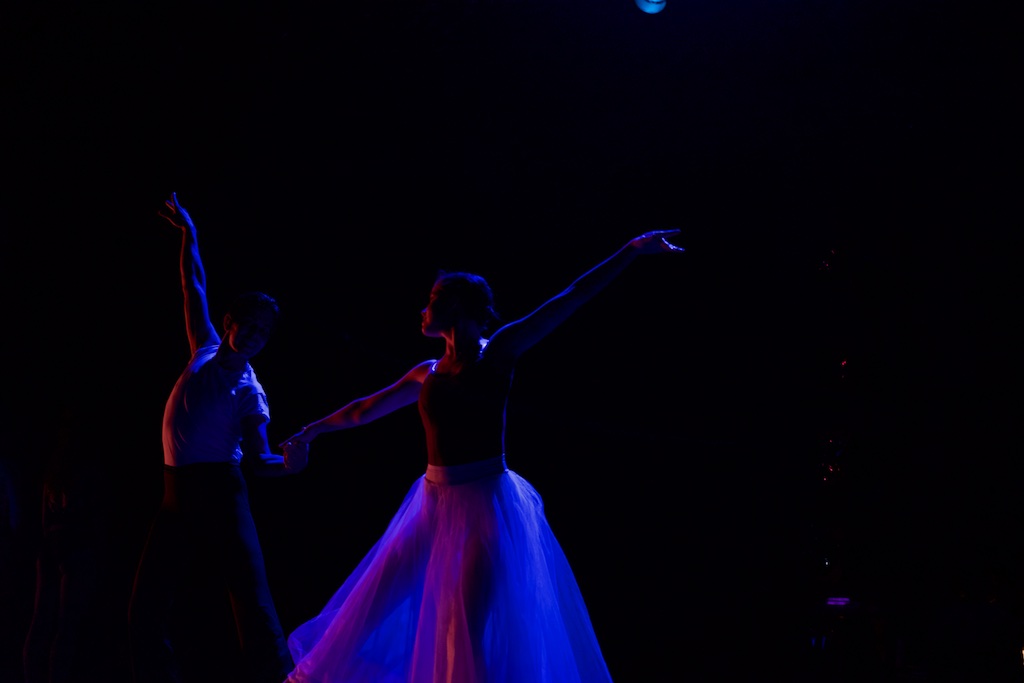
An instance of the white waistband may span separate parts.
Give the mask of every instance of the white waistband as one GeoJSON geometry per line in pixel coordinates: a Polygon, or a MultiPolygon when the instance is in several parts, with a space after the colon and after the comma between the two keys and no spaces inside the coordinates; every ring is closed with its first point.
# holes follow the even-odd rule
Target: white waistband
{"type": "Polygon", "coordinates": [[[426,479],[432,483],[445,484],[458,484],[504,473],[507,469],[504,454],[490,459],[473,462],[461,465],[447,466],[441,466],[427,465],[426,479]]]}

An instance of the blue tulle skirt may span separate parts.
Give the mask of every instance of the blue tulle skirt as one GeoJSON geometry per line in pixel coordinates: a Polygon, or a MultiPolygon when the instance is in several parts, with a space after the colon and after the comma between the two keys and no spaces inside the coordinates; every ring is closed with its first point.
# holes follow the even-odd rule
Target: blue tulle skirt
{"type": "Polygon", "coordinates": [[[456,467],[428,467],[427,472],[413,484],[385,532],[318,615],[290,634],[288,643],[296,666],[286,683],[595,683],[611,681],[575,577],[545,518],[541,497],[526,480],[506,468],[503,456],[456,467]]]}

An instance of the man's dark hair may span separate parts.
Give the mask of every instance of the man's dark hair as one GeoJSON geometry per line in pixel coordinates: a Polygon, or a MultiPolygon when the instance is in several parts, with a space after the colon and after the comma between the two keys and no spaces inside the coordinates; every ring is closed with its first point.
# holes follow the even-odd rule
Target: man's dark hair
{"type": "Polygon", "coordinates": [[[227,314],[234,320],[238,321],[251,319],[258,313],[269,312],[275,324],[280,315],[280,309],[276,300],[268,294],[257,291],[249,291],[236,296],[227,310],[227,314]]]}

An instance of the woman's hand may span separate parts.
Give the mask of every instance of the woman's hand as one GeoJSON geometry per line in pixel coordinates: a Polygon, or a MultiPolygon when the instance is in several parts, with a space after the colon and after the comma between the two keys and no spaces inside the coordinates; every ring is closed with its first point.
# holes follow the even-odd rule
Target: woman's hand
{"type": "Polygon", "coordinates": [[[676,235],[680,233],[681,229],[672,229],[653,231],[647,232],[630,240],[629,245],[639,253],[644,254],[651,254],[666,251],[670,251],[683,252],[685,249],[669,242],[668,238],[676,235]]]}
{"type": "Polygon", "coordinates": [[[285,469],[291,472],[301,472],[308,464],[309,442],[287,441],[282,446],[283,457],[285,469]]]}
{"type": "Polygon", "coordinates": [[[316,434],[312,429],[310,425],[306,425],[298,432],[287,438],[279,444],[279,447],[284,448],[288,447],[290,445],[304,445],[307,449],[311,441],[315,438],[316,434]]]}

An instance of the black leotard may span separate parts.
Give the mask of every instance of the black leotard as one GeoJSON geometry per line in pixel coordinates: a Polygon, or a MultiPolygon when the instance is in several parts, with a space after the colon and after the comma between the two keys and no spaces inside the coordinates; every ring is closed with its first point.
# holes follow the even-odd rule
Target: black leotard
{"type": "Polygon", "coordinates": [[[428,464],[442,466],[457,465],[504,455],[505,408],[512,380],[511,373],[497,368],[484,356],[479,361],[465,366],[453,374],[436,371],[436,363],[424,382],[418,400],[419,410],[426,434],[428,464]]]}

